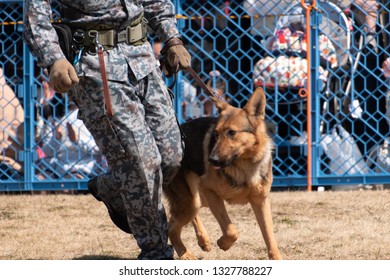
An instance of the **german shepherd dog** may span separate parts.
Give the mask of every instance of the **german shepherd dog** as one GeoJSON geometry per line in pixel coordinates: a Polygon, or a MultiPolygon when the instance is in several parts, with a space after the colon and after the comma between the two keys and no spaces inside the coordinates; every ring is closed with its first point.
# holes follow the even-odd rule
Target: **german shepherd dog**
{"type": "Polygon", "coordinates": [[[165,188],[164,192],[168,202],[170,211],[169,226],[169,237],[174,248],[180,259],[196,259],[183,244],[181,237],[181,233],[184,226],[191,222],[194,226],[199,246],[205,251],[211,251],[211,244],[206,230],[201,221],[198,212],[201,207],[209,207],[219,224],[223,234],[216,243],[223,250],[228,250],[238,238],[238,233],[231,221],[225,208],[224,201],[233,204],[245,204],[250,203],[255,215],[265,241],[270,259],[282,259],[274,234],[270,203],[268,197],[273,179],[272,170],[272,154],[274,145],[267,131],[265,120],[265,109],[266,101],[264,91],[259,87],[251,96],[244,108],[239,109],[218,98],[210,97],[217,108],[219,118],[206,117],[193,120],[182,125],[182,129],[185,139],[185,149],[182,166],[170,185],[165,188]]]}

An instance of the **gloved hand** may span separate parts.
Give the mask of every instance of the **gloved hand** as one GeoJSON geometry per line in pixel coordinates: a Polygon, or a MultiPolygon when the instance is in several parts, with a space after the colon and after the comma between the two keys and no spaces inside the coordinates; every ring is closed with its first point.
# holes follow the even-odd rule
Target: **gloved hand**
{"type": "Polygon", "coordinates": [[[77,84],[79,81],[78,77],[74,68],[66,59],[61,59],[53,63],[50,69],[49,83],[54,90],[59,93],[64,93],[77,84]]]}
{"type": "MultiPolygon", "coordinates": [[[[161,52],[166,61],[168,65],[165,65],[165,70],[163,64],[163,72],[164,70],[170,74],[172,73],[175,74],[180,70],[186,69],[190,67],[191,57],[190,55],[184,46],[182,40],[179,38],[174,37],[165,43],[165,45],[161,52]]],[[[166,74],[168,73],[163,73],[166,74]]]]}

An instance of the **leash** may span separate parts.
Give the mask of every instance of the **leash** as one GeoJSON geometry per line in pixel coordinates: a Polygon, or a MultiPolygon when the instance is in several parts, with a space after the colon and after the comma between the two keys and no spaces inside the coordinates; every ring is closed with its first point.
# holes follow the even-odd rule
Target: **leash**
{"type": "MultiPolygon", "coordinates": [[[[186,69],[195,80],[197,83],[204,91],[209,97],[213,97],[219,99],[221,99],[221,96],[215,91],[211,91],[211,90],[200,78],[194,70],[190,67],[186,68],[186,69]]],[[[211,99],[212,102],[215,102],[213,101],[215,100],[211,99]]]]}
{"type": "MultiPolygon", "coordinates": [[[[164,48],[161,52],[164,55],[159,58],[160,66],[160,68],[166,77],[171,78],[173,75],[173,80],[172,84],[167,87],[171,90],[172,90],[176,83],[177,79],[176,77],[177,73],[170,66],[165,55],[166,51],[164,51],[165,48],[171,46],[175,44],[175,42],[172,43],[172,44],[165,47],[164,48]]],[[[189,66],[183,70],[187,70],[192,77],[196,82],[204,91],[209,97],[213,97],[210,101],[214,102],[213,98],[222,99],[220,95],[215,91],[213,91],[203,82],[195,71],[189,66]]],[[[179,63],[179,59],[176,55],[174,58],[174,63],[172,64],[178,65],[179,63]]]]}
{"type": "Polygon", "coordinates": [[[96,37],[97,50],[101,72],[103,86],[103,89],[105,105],[107,111],[107,115],[111,117],[113,116],[111,100],[109,91],[108,82],[105,65],[104,59],[104,55],[103,50],[104,50],[103,46],[99,43],[97,36],[96,37]]]}

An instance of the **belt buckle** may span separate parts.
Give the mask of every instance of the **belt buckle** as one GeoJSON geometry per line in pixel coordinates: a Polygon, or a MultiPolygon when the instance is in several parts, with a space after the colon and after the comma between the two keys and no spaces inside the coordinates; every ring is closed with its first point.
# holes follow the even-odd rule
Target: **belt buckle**
{"type": "Polygon", "coordinates": [[[126,31],[126,43],[130,45],[131,45],[140,40],[143,38],[142,26],[141,23],[140,23],[135,26],[127,26],[126,31]]]}
{"type": "Polygon", "coordinates": [[[102,30],[104,31],[99,31],[99,40],[100,44],[104,46],[109,49],[109,48],[113,48],[115,45],[115,31],[113,30],[102,30]]]}

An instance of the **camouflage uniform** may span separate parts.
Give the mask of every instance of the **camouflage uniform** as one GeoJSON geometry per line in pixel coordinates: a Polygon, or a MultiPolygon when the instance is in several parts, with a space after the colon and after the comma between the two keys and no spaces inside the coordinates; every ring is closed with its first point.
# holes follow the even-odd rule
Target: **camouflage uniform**
{"type": "MultiPolygon", "coordinates": [[[[81,82],[68,92],[69,96],[80,108],[79,115],[94,137],[100,149],[107,158],[110,171],[99,176],[97,189],[100,197],[114,205],[117,211],[126,216],[132,233],[142,251],[139,258],[144,259],[161,259],[173,257],[173,249],[168,243],[168,227],[164,210],[161,200],[162,185],[167,184],[176,172],[182,157],[181,137],[171,99],[167,91],[150,44],[147,42],[138,46],[121,43],[112,49],[104,52],[113,113],[112,117],[107,116],[105,109],[100,67],[97,55],[85,53],[75,67],[81,82]]],[[[179,34],[176,25],[173,4],[168,0],[141,1],[123,0],[87,0],[83,1],[66,0],[57,2],[72,11],[72,20],[63,15],[62,21],[80,24],[88,24],[93,23],[111,25],[119,30],[129,24],[143,12],[150,28],[154,31],[161,41],[165,42],[179,34]]],[[[59,59],[65,58],[58,44],[58,38],[50,23],[51,1],[35,0],[25,0],[24,38],[40,67],[48,67],[59,59]]]]}

